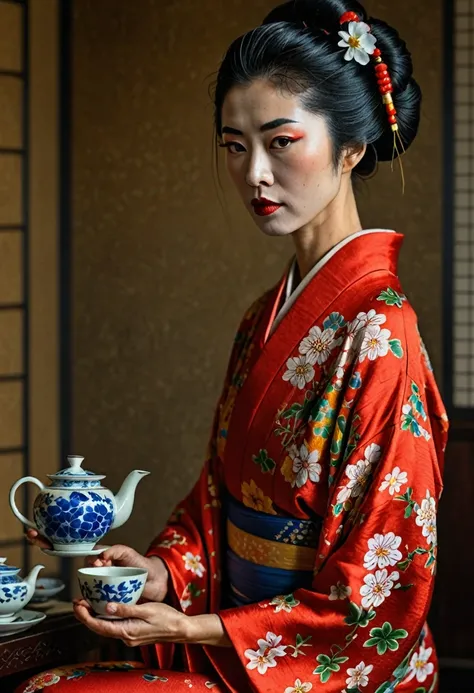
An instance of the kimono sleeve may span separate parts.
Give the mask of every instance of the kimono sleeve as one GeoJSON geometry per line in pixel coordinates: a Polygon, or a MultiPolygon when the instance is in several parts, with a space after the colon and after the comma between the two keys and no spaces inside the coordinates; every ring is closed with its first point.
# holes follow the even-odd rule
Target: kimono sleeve
{"type": "MultiPolygon", "coordinates": [[[[424,650],[424,659],[419,660],[416,671],[411,670],[412,654],[422,640],[433,589],[437,550],[436,511],[442,488],[441,469],[447,429],[445,413],[431,374],[426,366],[416,326],[406,325],[403,309],[393,306],[390,319],[400,338],[391,347],[397,357],[386,361],[386,349],[377,349],[376,336],[381,337],[381,328],[361,330],[352,348],[352,357],[344,364],[345,372],[336,372],[334,377],[357,386],[345,394],[344,405],[334,418],[339,422],[332,434],[331,455],[326,461],[329,468],[320,482],[328,485],[328,504],[316,557],[312,589],[299,589],[290,595],[276,595],[272,600],[219,612],[254,691],[323,691],[329,693],[391,693],[400,682],[416,675],[412,690],[424,681],[432,682],[434,666],[430,660],[431,648],[424,650]]],[[[310,420],[304,439],[311,450],[316,428],[310,420]]]]}

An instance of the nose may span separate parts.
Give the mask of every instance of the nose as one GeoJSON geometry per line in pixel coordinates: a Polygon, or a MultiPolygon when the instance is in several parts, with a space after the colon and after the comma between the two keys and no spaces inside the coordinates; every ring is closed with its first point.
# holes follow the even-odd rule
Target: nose
{"type": "Polygon", "coordinates": [[[253,188],[257,188],[262,185],[270,186],[274,183],[273,175],[270,164],[267,157],[264,152],[254,151],[249,160],[246,176],[246,181],[249,186],[253,188]]]}

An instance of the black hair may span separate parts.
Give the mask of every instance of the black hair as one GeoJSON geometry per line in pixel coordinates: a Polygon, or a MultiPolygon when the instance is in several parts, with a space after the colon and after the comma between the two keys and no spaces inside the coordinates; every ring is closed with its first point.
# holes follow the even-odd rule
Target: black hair
{"type": "Polygon", "coordinates": [[[357,0],[292,0],[277,7],[269,13],[261,25],[238,38],[230,45],[219,69],[214,94],[216,135],[222,136],[222,109],[225,98],[231,88],[237,85],[247,85],[259,78],[268,79],[275,87],[300,96],[302,107],[325,118],[334,147],[334,165],[338,166],[343,147],[367,144],[367,152],[353,171],[361,177],[370,176],[376,170],[377,162],[391,160],[394,154],[394,137],[378,87],[374,63],[363,66],[352,60],[344,60],[345,48],[338,47],[340,26],[339,19],[345,12],[352,11],[369,24],[383,60],[388,66],[393,86],[393,99],[396,110],[400,137],[406,150],[413,141],[419,126],[421,100],[421,90],[412,76],[413,69],[411,55],[397,31],[382,21],[368,16],[365,10],[357,0]]]}

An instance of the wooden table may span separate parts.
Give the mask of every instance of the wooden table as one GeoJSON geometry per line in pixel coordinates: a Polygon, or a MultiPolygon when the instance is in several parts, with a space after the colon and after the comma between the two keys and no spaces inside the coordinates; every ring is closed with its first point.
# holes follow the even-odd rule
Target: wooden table
{"type": "Polygon", "coordinates": [[[120,642],[102,638],[86,628],[70,613],[61,615],[50,615],[39,624],[27,631],[0,639],[0,693],[12,693],[17,685],[32,675],[48,668],[87,661],[103,661],[121,659],[120,642]]]}

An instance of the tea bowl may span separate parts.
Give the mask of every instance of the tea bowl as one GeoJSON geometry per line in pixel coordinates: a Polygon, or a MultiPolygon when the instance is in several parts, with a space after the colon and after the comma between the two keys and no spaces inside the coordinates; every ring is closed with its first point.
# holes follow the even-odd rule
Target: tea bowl
{"type": "Polygon", "coordinates": [[[133,605],[137,603],[144,589],[148,574],[147,570],[129,567],[108,566],[110,567],[89,567],[81,568],[77,570],[79,584],[82,596],[99,618],[113,620],[120,618],[107,613],[107,605],[112,602],[129,605],[133,605]]]}

